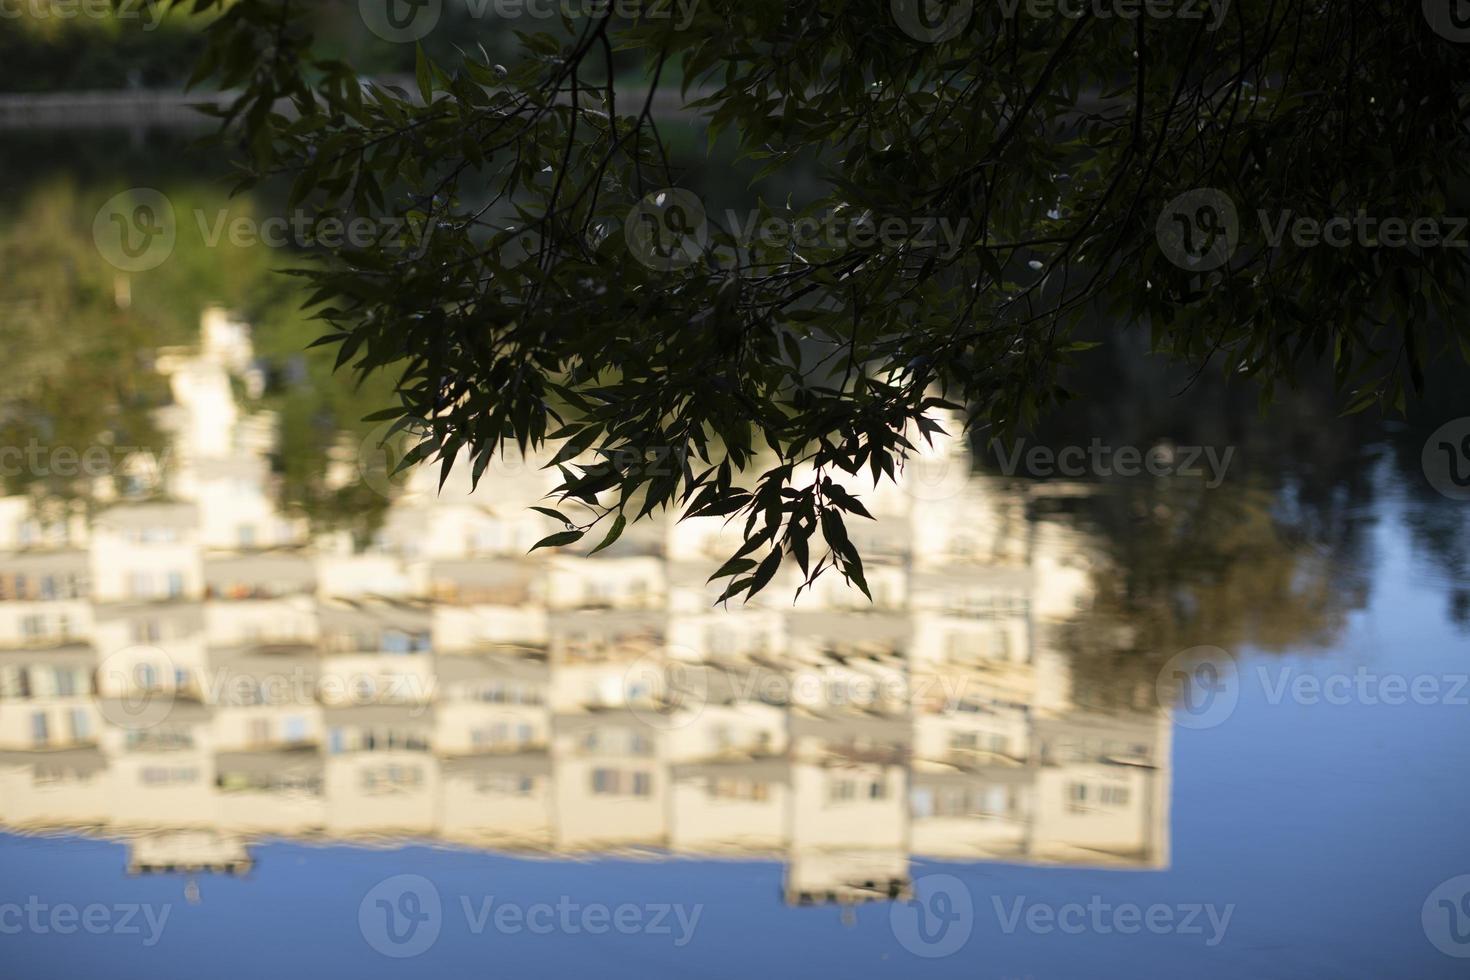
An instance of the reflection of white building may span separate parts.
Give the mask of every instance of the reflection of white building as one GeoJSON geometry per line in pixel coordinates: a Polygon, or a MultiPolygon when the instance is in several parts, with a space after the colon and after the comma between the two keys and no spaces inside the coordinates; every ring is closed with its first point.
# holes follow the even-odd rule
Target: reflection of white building
{"type": "Polygon", "coordinates": [[[324,774],[326,806],[325,831],[344,835],[365,832],[427,835],[437,831],[440,770],[437,759],[431,752],[435,721],[432,711],[423,706],[365,704],[327,710],[325,722],[328,729],[324,774]]]}
{"type": "Polygon", "coordinates": [[[128,867],[130,874],[219,872],[229,874],[244,874],[253,866],[245,841],[238,837],[206,831],[171,831],[135,837],[129,844],[128,867]]]}
{"type": "Polygon", "coordinates": [[[199,535],[199,511],[194,505],[181,503],[147,503],[108,508],[93,520],[90,545],[91,597],[99,602],[124,602],[153,603],[172,600],[199,599],[203,592],[203,555],[199,535]]]}
{"type": "Polygon", "coordinates": [[[1028,520],[1025,486],[969,476],[964,452],[936,449],[897,486],[864,493],[878,521],[853,523],[852,537],[867,558],[872,604],[831,574],[793,606],[790,568],[753,602],[724,610],[708,576],[740,543],[720,521],[638,524],[600,556],[526,550],[557,523],[530,510],[555,476],[527,462],[491,469],[473,494],[462,466],[437,494],[438,469],[411,473],[372,548],[355,552],[339,534],[312,541],[302,520],[280,513],[269,465],[274,419],[242,410],[234,391],[255,385],[247,332],[211,315],[200,348],[161,356],[175,399],[162,418],[175,443],[158,497],[113,503],[84,523],[75,511],[22,498],[0,499],[0,822],[20,826],[103,825],[149,832],[133,850],[134,869],[249,866],[243,843],[251,834],[430,835],[478,846],[578,852],[653,848],[688,853],[785,855],[788,901],[845,903],[907,894],[910,856],[1155,868],[1168,862],[1169,728],[1166,716],[1085,713],[1074,702],[1067,659],[1049,643],[1054,627],[1085,615],[1092,595],[1088,540],[1058,523],[1028,520]]]}
{"type": "Polygon", "coordinates": [[[794,802],[786,889],[787,900],[805,904],[814,901],[840,902],[891,897],[907,890],[908,849],[907,766],[911,730],[907,722],[856,717],[824,719],[793,717],[791,767],[794,802]]]}

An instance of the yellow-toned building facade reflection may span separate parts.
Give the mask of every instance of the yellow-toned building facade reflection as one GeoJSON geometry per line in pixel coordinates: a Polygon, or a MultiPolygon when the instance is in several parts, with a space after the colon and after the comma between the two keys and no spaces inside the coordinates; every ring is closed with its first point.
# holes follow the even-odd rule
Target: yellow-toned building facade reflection
{"type": "MultiPolygon", "coordinates": [[[[475,847],[546,853],[761,856],[784,860],[789,902],[849,902],[907,894],[912,859],[1039,862],[1150,869],[1168,864],[1170,723],[1164,711],[1088,711],[1052,634],[1087,618],[1095,567],[1087,536],[1027,511],[1036,487],[972,475],[963,450],[933,451],[893,484],[863,494],[878,520],[856,529],[874,602],[830,575],[792,604],[796,581],[778,579],[750,605],[718,609],[708,574],[739,545],[719,522],[640,523],[598,557],[526,551],[555,524],[531,510],[552,480],[533,463],[505,463],[471,494],[463,467],[437,492],[437,471],[416,473],[400,488],[372,547],[358,550],[346,534],[318,534],[278,509],[270,464],[275,420],[241,409],[240,389],[258,388],[245,327],[211,312],[198,349],[161,352],[174,403],[159,415],[173,442],[166,467],[138,460],[137,494],[81,506],[23,497],[0,499],[0,821],[13,830],[87,828],[128,838],[133,871],[250,868],[250,841],[265,835],[364,840],[431,838],[475,847]]],[[[333,479],[361,479],[357,447],[344,444],[333,479]]]]}

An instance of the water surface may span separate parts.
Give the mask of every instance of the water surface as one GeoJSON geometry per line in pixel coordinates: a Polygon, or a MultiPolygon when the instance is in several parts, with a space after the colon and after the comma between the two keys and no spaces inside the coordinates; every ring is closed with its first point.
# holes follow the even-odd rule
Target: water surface
{"type": "MultiPolygon", "coordinates": [[[[69,255],[75,276],[8,275],[3,300],[19,370],[3,416],[6,495],[0,502],[0,953],[6,976],[512,975],[796,975],[1019,977],[1463,977],[1470,943],[1470,724],[1466,504],[1437,491],[1420,464],[1427,434],[1460,414],[1452,400],[1420,406],[1408,423],[1337,419],[1319,391],[1285,395],[1270,419],[1208,378],[1187,391],[1122,342],[1092,383],[1106,392],[1026,438],[1031,446],[1232,453],[1222,474],[1006,473],[1007,452],[949,442],[866,500],[878,520],[857,530],[874,602],[830,579],[793,604],[796,578],[785,572],[749,607],[718,608],[708,577],[739,541],[719,524],[653,522],[598,556],[527,550],[557,523],[528,510],[551,484],[534,460],[499,463],[472,494],[462,469],[437,493],[437,473],[390,476],[392,458],[361,418],[381,393],[349,390],[299,350],[310,337],[263,275],[277,257],[187,247],[155,276],[121,277],[89,246],[90,212],[116,188],[78,153],[53,176],[33,178],[8,212],[4,254],[69,255]]],[[[218,202],[154,157],[155,176],[180,201],[218,202]]]]}

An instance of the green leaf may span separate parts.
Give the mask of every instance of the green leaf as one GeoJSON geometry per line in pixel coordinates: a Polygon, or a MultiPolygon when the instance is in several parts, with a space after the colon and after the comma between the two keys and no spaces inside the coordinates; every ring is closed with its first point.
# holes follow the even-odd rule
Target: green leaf
{"type": "Polygon", "coordinates": [[[619,539],[627,523],[626,517],[619,512],[606,537],[588,555],[596,554],[607,548],[619,539]]]}
{"type": "Polygon", "coordinates": [[[555,533],[544,538],[535,544],[530,550],[532,552],[544,548],[562,547],[576,543],[584,536],[584,532],[579,530],[572,530],[555,533]]]}
{"type": "Polygon", "coordinates": [[[421,44],[416,44],[415,75],[419,92],[425,104],[432,102],[433,88],[433,70],[421,44]]]}

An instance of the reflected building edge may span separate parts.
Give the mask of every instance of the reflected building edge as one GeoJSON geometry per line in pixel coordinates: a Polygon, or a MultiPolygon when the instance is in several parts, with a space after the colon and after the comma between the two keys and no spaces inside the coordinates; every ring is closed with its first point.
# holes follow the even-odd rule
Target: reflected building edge
{"type": "MultiPolygon", "coordinates": [[[[1086,492],[971,475],[963,448],[934,449],[895,484],[862,494],[877,520],[851,530],[867,562],[872,602],[830,573],[792,604],[798,579],[783,573],[750,604],[721,609],[708,576],[740,543],[720,521],[642,522],[599,556],[528,551],[555,523],[529,510],[555,481],[533,461],[499,466],[471,493],[464,466],[437,492],[438,468],[411,473],[369,549],[280,511],[271,468],[275,418],[243,409],[238,389],[259,390],[246,327],[211,311],[197,348],[159,353],[174,401],[159,417],[173,447],[166,471],[138,474],[139,494],[80,506],[17,496],[0,500],[0,825],[15,831],[86,830],[127,840],[130,871],[249,871],[253,841],[273,837],[372,842],[423,839],[516,853],[766,858],[784,861],[786,901],[848,903],[909,895],[912,860],[1034,862],[1122,869],[1168,866],[1171,722],[1165,710],[1090,709],[1055,634],[1087,620],[1097,560],[1089,536],[1028,507],[1034,495],[1086,492]]],[[[331,478],[359,480],[357,447],[344,445],[331,478]]]]}

